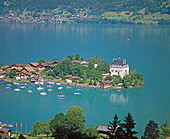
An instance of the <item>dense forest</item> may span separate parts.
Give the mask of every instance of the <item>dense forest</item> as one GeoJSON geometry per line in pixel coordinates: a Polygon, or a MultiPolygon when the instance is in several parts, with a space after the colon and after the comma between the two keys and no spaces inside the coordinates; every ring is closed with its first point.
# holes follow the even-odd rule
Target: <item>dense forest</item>
{"type": "Polygon", "coordinates": [[[170,1],[168,0],[110,0],[39,0],[41,1],[33,0],[0,0],[0,22],[21,22],[25,23],[27,22],[31,23],[34,22],[39,23],[43,22],[54,23],[99,23],[120,24],[124,23],[129,24],[170,24],[170,1]]]}

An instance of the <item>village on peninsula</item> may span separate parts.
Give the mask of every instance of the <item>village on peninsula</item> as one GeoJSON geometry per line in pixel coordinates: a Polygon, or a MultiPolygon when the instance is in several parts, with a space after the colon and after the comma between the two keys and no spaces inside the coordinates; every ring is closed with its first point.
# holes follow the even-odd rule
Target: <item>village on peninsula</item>
{"type": "Polygon", "coordinates": [[[84,87],[99,88],[113,88],[117,89],[126,88],[135,88],[144,86],[144,78],[142,74],[139,74],[134,68],[134,71],[129,71],[129,66],[126,62],[126,59],[120,59],[120,53],[118,59],[114,58],[112,64],[111,62],[110,67],[107,62],[103,60],[101,60],[98,56],[94,56],[90,59],[86,60],[78,54],[74,55],[68,55],[65,59],[58,62],[56,57],[51,61],[45,61],[44,59],[40,59],[36,62],[27,64],[22,64],[4,65],[4,67],[1,63],[0,70],[0,80],[8,82],[10,81],[17,82],[15,81],[30,82],[39,82],[40,84],[44,84],[44,82],[49,82],[49,81],[53,84],[59,83],[64,85],[68,85],[84,87]]]}

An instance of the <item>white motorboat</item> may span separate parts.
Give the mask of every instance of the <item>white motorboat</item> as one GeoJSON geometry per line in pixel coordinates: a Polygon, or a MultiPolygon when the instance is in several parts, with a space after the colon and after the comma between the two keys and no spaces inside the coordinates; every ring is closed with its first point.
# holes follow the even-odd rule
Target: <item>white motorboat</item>
{"type": "Polygon", "coordinates": [[[20,91],[20,89],[16,88],[17,89],[13,89],[16,91],[20,91]]]}
{"type": "Polygon", "coordinates": [[[43,92],[41,92],[40,95],[47,95],[47,93],[43,92]]]}

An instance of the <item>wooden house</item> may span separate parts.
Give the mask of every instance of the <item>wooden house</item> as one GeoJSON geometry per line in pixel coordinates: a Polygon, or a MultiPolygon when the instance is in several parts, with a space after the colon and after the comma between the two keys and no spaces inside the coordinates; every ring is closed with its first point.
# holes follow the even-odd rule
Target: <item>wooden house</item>
{"type": "Polygon", "coordinates": [[[100,126],[97,128],[98,133],[100,133],[106,137],[107,138],[109,138],[109,130],[107,126],[98,125],[100,126]]]}
{"type": "Polygon", "coordinates": [[[2,70],[5,70],[9,68],[11,66],[8,65],[6,65],[2,67],[2,70]]]}

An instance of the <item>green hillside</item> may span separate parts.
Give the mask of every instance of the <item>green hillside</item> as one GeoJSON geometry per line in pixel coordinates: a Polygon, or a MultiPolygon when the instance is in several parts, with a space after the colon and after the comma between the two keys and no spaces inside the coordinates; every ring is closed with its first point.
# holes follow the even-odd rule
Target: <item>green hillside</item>
{"type": "MultiPolygon", "coordinates": [[[[21,22],[23,17],[25,22],[29,22],[25,20],[33,17],[32,19],[36,17],[42,17],[40,22],[64,22],[100,23],[112,23],[110,24],[119,23],[133,23],[137,24],[141,23],[150,24],[169,24],[170,20],[170,0],[0,0],[0,10],[1,22],[21,22]],[[22,18],[19,21],[17,18],[9,18],[9,14],[11,12],[13,16],[22,18]],[[7,16],[6,20],[1,18],[7,16]],[[42,18],[46,16],[46,18],[42,18]],[[48,19],[47,17],[48,14],[48,19]]],[[[34,21],[39,23],[39,21],[34,21]]]]}

